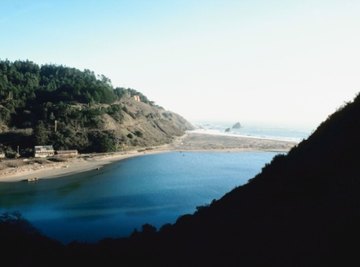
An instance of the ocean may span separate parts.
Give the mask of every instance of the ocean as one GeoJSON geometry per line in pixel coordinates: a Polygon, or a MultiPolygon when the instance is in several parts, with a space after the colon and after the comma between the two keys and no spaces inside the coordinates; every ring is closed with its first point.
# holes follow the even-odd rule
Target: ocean
{"type": "Polygon", "coordinates": [[[287,127],[275,125],[269,125],[250,123],[240,123],[241,128],[232,128],[237,122],[210,121],[197,121],[192,124],[197,128],[191,132],[230,136],[238,136],[269,139],[278,140],[300,142],[308,137],[312,133],[312,129],[308,127],[287,127]]]}

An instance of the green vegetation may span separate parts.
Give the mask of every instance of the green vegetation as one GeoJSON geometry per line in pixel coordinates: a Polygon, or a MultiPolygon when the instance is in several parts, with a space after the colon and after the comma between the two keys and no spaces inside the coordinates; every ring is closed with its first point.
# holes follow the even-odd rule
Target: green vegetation
{"type": "MultiPolygon", "coordinates": [[[[51,65],[40,66],[30,61],[19,61],[11,62],[6,60],[0,62],[0,149],[6,151],[13,151],[19,145],[23,154],[35,145],[53,144],[56,149],[77,149],[82,152],[99,152],[114,151],[124,141],[122,137],[117,138],[114,132],[103,128],[104,121],[103,116],[107,114],[118,123],[121,123],[128,110],[120,101],[124,98],[129,98],[135,95],[139,96],[142,102],[153,106],[153,102],[149,101],[144,95],[132,89],[118,88],[113,88],[110,79],[102,75],[98,76],[89,70],[81,71],[77,69],[63,66],[51,65]]],[[[138,132],[135,136],[142,137],[142,133],[138,132]]],[[[131,112],[129,116],[136,117],[131,112]]]]}

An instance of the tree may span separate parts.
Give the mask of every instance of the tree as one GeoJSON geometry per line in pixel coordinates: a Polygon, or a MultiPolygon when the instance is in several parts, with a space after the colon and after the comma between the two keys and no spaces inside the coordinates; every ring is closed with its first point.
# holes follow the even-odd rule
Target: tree
{"type": "Polygon", "coordinates": [[[48,135],[49,133],[45,126],[44,122],[43,121],[39,121],[37,125],[35,126],[34,131],[35,144],[40,145],[45,145],[47,144],[49,140],[48,135]]]}
{"type": "Polygon", "coordinates": [[[91,143],[90,149],[93,151],[98,152],[109,152],[116,151],[117,147],[117,140],[113,132],[106,131],[100,132],[102,131],[97,131],[89,133],[89,139],[91,143]]]}
{"type": "Polygon", "coordinates": [[[4,123],[8,123],[10,121],[11,115],[10,116],[10,111],[4,107],[1,107],[0,105],[0,121],[2,121],[4,123]]]}

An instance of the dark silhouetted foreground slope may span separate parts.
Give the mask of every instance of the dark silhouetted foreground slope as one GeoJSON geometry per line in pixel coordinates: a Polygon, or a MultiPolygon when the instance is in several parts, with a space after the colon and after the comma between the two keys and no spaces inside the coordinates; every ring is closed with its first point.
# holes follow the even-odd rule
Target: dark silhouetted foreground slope
{"type": "Polygon", "coordinates": [[[358,154],[360,147],[360,95],[355,100],[334,114],[316,130],[312,136],[290,151],[287,156],[278,156],[247,184],[233,190],[207,207],[200,208],[196,214],[183,216],[173,225],[165,225],[158,232],[149,225],[144,226],[143,231],[132,235],[130,239],[105,240],[95,245],[88,245],[76,243],[61,249],[53,245],[56,256],[52,257],[56,263],[68,265],[78,263],[101,266],[290,266],[359,266],[360,218],[360,158],[358,154]]]}

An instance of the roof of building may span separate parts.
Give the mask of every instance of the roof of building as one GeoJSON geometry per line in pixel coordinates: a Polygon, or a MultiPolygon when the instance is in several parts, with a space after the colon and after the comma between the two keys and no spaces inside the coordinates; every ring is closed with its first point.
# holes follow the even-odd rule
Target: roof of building
{"type": "Polygon", "coordinates": [[[78,151],[76,150],[58,150],[56,151],[58,154],[65,153],[78,153],[78,151]]]}
{"type": "Polygon", "coordinates": [[[46,145],[44,146],[35,146],[35,150],[49,150],[53,151],[54,149],[52,145],[46,145]]]}

